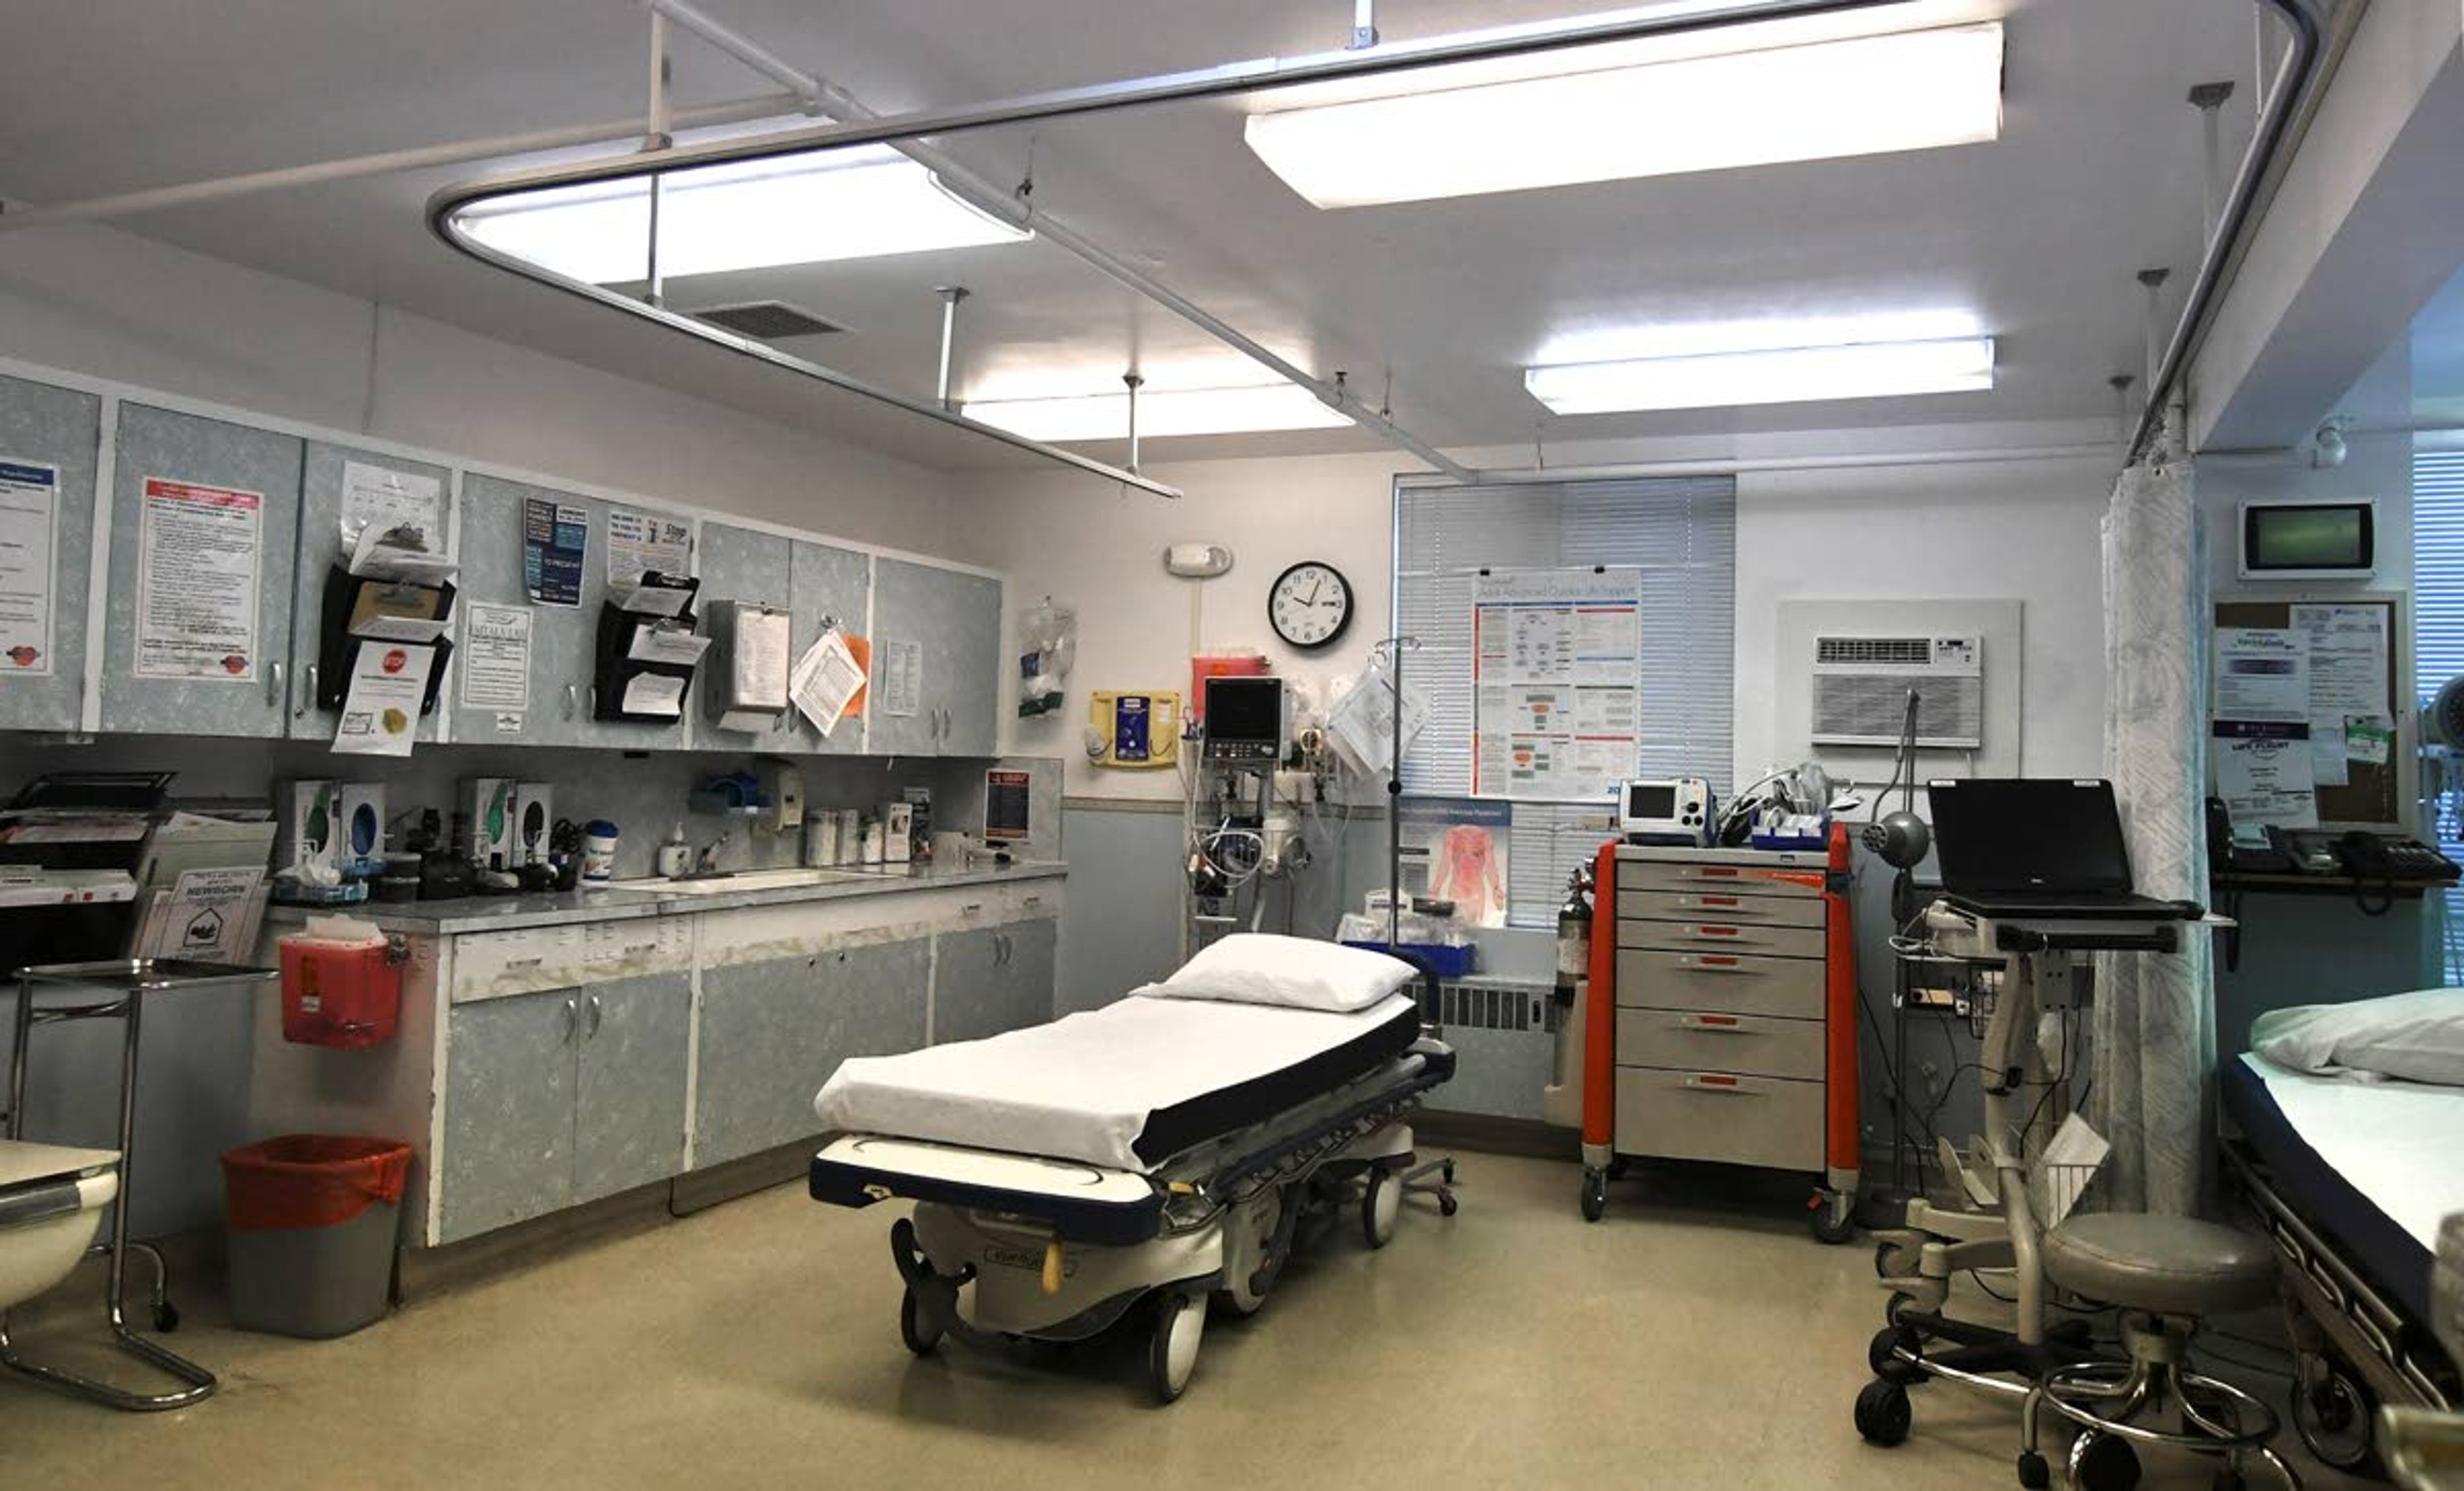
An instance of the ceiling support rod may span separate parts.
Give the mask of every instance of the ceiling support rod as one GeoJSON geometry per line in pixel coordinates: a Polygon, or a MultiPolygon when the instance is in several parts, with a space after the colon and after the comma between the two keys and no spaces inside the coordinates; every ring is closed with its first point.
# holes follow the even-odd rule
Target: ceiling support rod
{"type": "Polygon", "coordinates": [[[953,376],[955,335],[958,303],[970,295],[965,286],[937,286],[935,292],[942,300],[943,306],[936,396],[943,408],[955,412],[958,406],[953,395],[953,376]]]}
{"type": "Polygon", "coordinates": [[[1139,429],[1137,421],[1140,392],[1144,380],[1136,371],[1124,373],[1122,380],[1127,390],[1127,411],[1128,470],[1135,475],[1141,471],[1139,429]]]}
{"type": "Polygon", "coordinates": [[[649,78],[643,148],[648,151],[668,148],[673,144],[669,25],[666,16],[654,11],[650,17],[649,78]]]}
{"type": "Polygon", "coordinates": [[[2220,129],[2220,108],[2233,93],[2235,85],[2230,79],[2194,85],[2189,92],[2188,100],[2202,114],[2204,157],[2203,189],[2203,241],[2216,231],[2226,183],[2220,129]]]}
{"type": "Polygon", "coordinates": [[[1359,51],[1378,46],[1380,37],[1375,21],[1375,0],[1353,0],[1353,24],[1348,50],[1359,51]]]}
{"type": "Polygon", "coordinates": [[[2154,383],[2163,353],[2161,315],[2161,288],[2170,275],[2169,268],[2159,267],[2141,270],[2136,278],[2144,292],[2143,328],[2145,368],[2151,386],[2150,392],[2154,396],[2154,383]]]}
{"type": "Polygon", "coordinates": [[[806,113],[818,112],[819,99],[810,77],[736,31],[680,0],[643,0],[656,23],[671,18],[707,42],[797,94],[806,113]]]}
{"type": "MultiPolygon", "coordinates": [[[[0,231],[71,222],[100,220],[220,201],[265,192],[577,147],[642,141],[644,119],[639,115],[620,120],[407,148],[158,188],[48,206],[14,208],[0,216],[0,231]]],[[[676,128],[715,127],[802,113],[802,100],[789,94],[770,94],[739,100],[674,111],[670,122],[676,128]]]]}
{"type": "Polygon", "coordinates": [[[2252,139],[2187,292],[2183,309],[2152,368],[2137,427],[2124,450],[2125,463],[2137,460],[2154,440],[2186,373],[2192,350],[2204,337],[2222,298],[2228,270],[2255,228],[2259,194],[2290,140],[2296,116],[2303,109],[2322,70],[2323,28],[2311,0],[2255,0],[2262,13],[2273,11],[2290,26],[2293,38],[2271,88],[2262,75],[2259,91],[2264,100],[2252,139]]]}

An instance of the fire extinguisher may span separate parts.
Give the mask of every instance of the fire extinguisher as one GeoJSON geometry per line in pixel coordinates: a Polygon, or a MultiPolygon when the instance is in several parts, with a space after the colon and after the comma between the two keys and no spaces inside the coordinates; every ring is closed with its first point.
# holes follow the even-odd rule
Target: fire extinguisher
{"type": "Polygon", "coordinates": [[[1588,976],[1590,962],[1590,938],[1594,911],[1595,866],[1587,859],[1570,878],[1567,893],[1557,916],[1554,999],[1563,1021],[1575,1006],[1578,982],[1588,976]]]}

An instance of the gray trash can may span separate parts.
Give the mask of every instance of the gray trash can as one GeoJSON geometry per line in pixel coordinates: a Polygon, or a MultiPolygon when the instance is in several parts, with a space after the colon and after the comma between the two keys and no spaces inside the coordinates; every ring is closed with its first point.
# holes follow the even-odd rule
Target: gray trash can
{"type": "Polygon", "coordinates": [[[383,1317],[389,1307],[399,1235],[400,1207],[412,1151],[397,1140],[292,1134],[235,1148],[221,1156],[226,1182],[231,1314],[241,1328],[312,1338],[329,1338],[356,1331],[383,1317]]]}

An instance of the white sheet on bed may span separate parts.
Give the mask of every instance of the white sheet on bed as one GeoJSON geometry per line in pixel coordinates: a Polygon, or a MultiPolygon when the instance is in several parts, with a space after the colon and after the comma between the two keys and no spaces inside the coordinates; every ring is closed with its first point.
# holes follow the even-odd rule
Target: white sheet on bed
{"type": "Polygon", "coordinates": [[[2464,1088],[2344,1077],[2325,1077],[2293,1072],[2251,1052],[2241,1058],[2263,1079],[2277,1108],[2314,1151],[2392,1220],[2433,1251],[2442,1218],[2464,1209],[2464,1165],[2457,1161],[2458,1142],[2464,1142],[2464,1088]]]}
{"type": "Polygon", "coordinates": [[[941,1045],[899,1056],[846,1059],[815,1098],[815,1112],[830,1129],[931,1141],[1142,1171],[1150,1167],[1133,1148],[1152,1112],[1286,1068],[1374,1031],[1414,1004],[1397,994],[1358,1013],[1335,1013],[1263,1005],[1130,996],[1099,1010],[980,1040],[941,1045]]]}

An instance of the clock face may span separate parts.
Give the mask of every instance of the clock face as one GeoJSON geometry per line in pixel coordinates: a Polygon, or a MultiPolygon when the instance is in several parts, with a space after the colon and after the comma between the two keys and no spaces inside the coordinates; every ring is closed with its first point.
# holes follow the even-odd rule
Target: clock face
{"type": "Polygon", "coordinates": [[[1329,646],[1342,634],[1351,620],[1353,599],[1348,581],[1331,566],[1322,562],[1303,562],[1285,569],[1269,590],[1268,605],[1270,622],[1278,635],[1288,645],[1304,650],[1329,646]]]}

